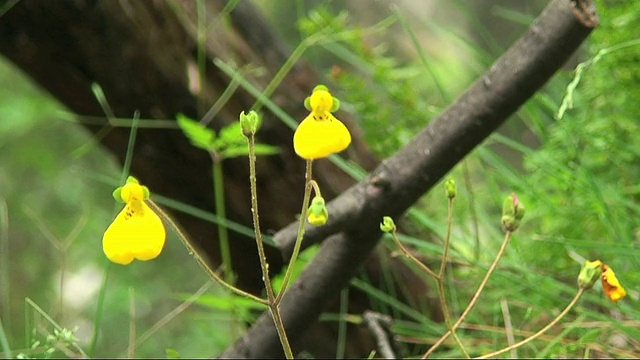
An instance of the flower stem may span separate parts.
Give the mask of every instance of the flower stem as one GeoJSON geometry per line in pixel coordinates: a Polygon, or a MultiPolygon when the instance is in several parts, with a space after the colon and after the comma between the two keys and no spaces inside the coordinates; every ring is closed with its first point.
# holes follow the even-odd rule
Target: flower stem
{"type": "Polygon", "coordinates": [[[163,220],[172,228],[187,250],[190,255],[194,256],[196,261],[214,281],[220,284],[229,290],[237,294],[251,299],[262,304],[268,305],[268,301],[240,289],[226,282],[211,269],[200,255],[195,250],[186,237],[184,233],[172,219],[152,200],[145,200],[151,208],[160,215],[163,220]]]}
{"type": "Polygon", "coordinates": [[[263,279],[268,300],[268,305],[284,352],[287,359],[293,359],[293,354],[287,337],[282,319],[280,315],[278,303],[275,298],[269,275],[268,268],[259,221],[257,196],[256,175],[256,171],[255,164],[256,160],[255,153],[255,142],[254,133],[247,135],[249,155],[250,176],[251,198],[253,224],[255,235],[263,277],[263,279]]]}
{"type": "Polygon", "coordinates": [[[316,192],[319,192],[317,185],[312,179],[312,160],[307,160],[306,163],[305,184],[305,188],[301,213],[299,221],[299,226],[296,239],[291,257],[288,264],[280,290],[276,298],[276,304],[279,304],[287,288],[296,261],[300,250],[302,239],[304,235],[307,213],[309,205],[311,191],[312,187],[316,187],[316,192]]]}
{"type": "Polygon", "coordinates": [[[534,334],[527,338],[517,343],[516,343],[497,351],[477,357],[478,359],[493,358],[503,353],[510,351],[528,343],[533,340],[540,336],[558,323],[575,305],[584,293],[585,289],[580,288],[576,295],[560,314],[557,315],[551,322],[534,334]]]}
{"type": "Polygon", "coordinates": [[[392,238],[395,243],[401,250],[404,255],[409,258],[425,272],[431,276],[435,279],[439,277],[435,272],[425,265],[411,253],[408,250],[400,241],[397,236],[395,230],[391,232],[392,238]]]}
{"type": "MultiPolygon", "coordinates": [[[[452,329],[451,317],[446,300],[444,285],[444,275],[448,259],[448,255],[450,243],[453,213],[453,197],[450,197],[448,203],[447,230],[444,247],[442,260],[438,274],[436,278],[438,292],[438,296],[440,300],[441,309],[442,309],[446,326],[450,332],[452,329]]],[[[455,341],[464,355],[468,358],[470,357],[463,344],[454,330],[452,333],[455,341]]]]}
{"type": "Polygon", "coordinates": [[[212,154],[213,166],[213,180],[215,203],[215,209],[217,217],[222,221],[217,224],[217,226],[222,265],[224,269],[224,280],[232,285],[234,282],[234,276],[232,266],[231,252],[230,252],[228,232],[226,221],[227,220],[224,193],[224,180],[222,166],[222,158],[217,154],[212,154]]]}
{"type": "Polygon", "coordinates": [[[421,357],[424,359],[428,357],[439,346],[457,329],[464,320],[475,304],[488,281],[489,278],[495,269],[498,262],[504,253],[511,237],[512,233],[511,231],[506,231],[504,240],[499,251],[480,284],[466,308],[456,322],[447,333],[446,333],[421,357]]]}

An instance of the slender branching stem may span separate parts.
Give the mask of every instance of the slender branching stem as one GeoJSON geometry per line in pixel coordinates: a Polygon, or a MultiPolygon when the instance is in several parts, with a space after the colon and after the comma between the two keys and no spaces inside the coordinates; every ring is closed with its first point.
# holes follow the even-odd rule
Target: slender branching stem
{"type": "MultiPolygon", "coordinates": [[[[453,197],[450,197],[448,203],[447,230],[444,246],[443,254],[439,271],[436,279],[439,299],[445,322],[448,330],[452,330],[451,315],[449,311],[446,299],[444,284],[444,275],[448,259],[448,255],[450,244],[453,214],[453,197]]],[[[454,330],[452,333],[457,344],[465,356],[468,358],[470,357],[463,344],[454,330]]]]}
{"type": "Polygon", "coordinates": [[[312,180],[312,160],[307,160],[306,163],[305,184],[305,188],[301,213],[299,221],[299,224],[297,236],[293,251],[286,270],[281,288],[276,298],[276,304],[279,304],[287,288],[296,261],[300,250],[302,239],[304,235],[306,221],[308,208],[309,206],[311,190],[314,186],[317,195],[320,192],[316,182],[312,180]]]}
{"type": "Polygon", "coordinates": [[[457,321],[452,325],[451,329],[444,334],[423,356],[422,359],[429,357],[433,351],[443,343],[461,324],[472,309],[488,281],[489,278],[492,274],[496,267],[498,262],[504,253],[506,249],[512,234],[512,232],[507,230],[502,244],[495,258],[469,303],[457,321]]]}
{"type": "Polygon", "coordinates": [[[217,274],[213,271],[199,254],[195,250],[188,240],[184,233],[168,214],[166,214],[153,200],[145,200],[148,204],[155,212],[159,214],[164,221],[171,227],[186,248],[188,252],[213,280],[229,290],[237,294],[251,299],[262,304],[268,305],[268,300],[266,300],[244,291],[226,282],[217,274]]]}
{"type": "Polygon", "coordinates": [[[255,150],[255,141],[254,134],[247,135],[249,154],[250,176],[251,198],[253,224],[255,235],[263,277],[265,288],[267,295],[269,309],[285,355],[286,359],[293,359],[293,355],[279,310],[279,306],[273,291],[268,270],[268,265],[264,249],[264,246],[259,221],[257,195],[256,174],[255,161],[256,163],[255,150]]]}
{"type": "Polygon", "coordinates": [[[535,339],[543,334],[558,323],[576,304],[583,295],[585,290],[581,287],[575,296],[570,303],[566,306],[564,310],[555,317],[551,322],[534,334],[527,338],[519,342],[506,347],[500,350],[478,357],[478,359],[493,358],[503,353],[510,351],[519,347],[526,344],[535,339]]]}
{"type": "Polygon", "coordinates": [[[410,259],[417,265],[426,273],[433,277],[434,279],[438,279],[438,275],[418,259],[401,243],[396,234],[395,229],[392,233],[392,238],[396,244],[400,249],[404,255],[410,259]]]}

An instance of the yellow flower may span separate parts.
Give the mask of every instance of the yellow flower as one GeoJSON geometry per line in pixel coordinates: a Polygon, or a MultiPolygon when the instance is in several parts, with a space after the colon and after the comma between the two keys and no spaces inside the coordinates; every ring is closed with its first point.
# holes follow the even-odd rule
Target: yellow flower
{"type": "Polygon", "coordinates": [[[602,281],[602,286],[603,290],[608,297],[614,302],[616,302],[623,298],[626,294],[626,290],[622,287],[612,269],[608,265],[603,265],[603,272],[601,277],[602,281]]]}
{"type": "Polygon", "coordinates": [[[311,112],[299,125],[294,134],[294,150],[301,157],[305,159],[316,159],[326,157],[334,153],[340,152],[348,147],[351,141],[351,136],[345,125],[331,114],[338,103],[324,86],[317,86],[305,104],[310,108],[311,112]]]}
{"type": "Polygon", "coordinates": [[[147,188],[139,184],[135,178],[129,177],[126,184],[114,191],[114,196],[118,200],[124,201],[126,205],[123,210],[119,213],[105,232],[103,238],[103,250],[108,259],[115,263],[125,265],[129,264],[135,259],[146,261],[157,257],[161,252],[165,242],[166,235],[163,223],[159,217],[144,201],[150,196],[147,188]]]}

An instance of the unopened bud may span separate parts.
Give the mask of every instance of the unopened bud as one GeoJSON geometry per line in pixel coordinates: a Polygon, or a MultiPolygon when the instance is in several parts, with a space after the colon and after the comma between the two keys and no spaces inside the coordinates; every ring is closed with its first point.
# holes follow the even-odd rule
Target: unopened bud
{"type": "Polygon", "coordinates": [[[248,114],[245,114],[244,111],[240,113],[239,119],[241,127],[242,132],[244,136],[249,137],[256,134],[260,124],[260,117],[256,111],[251,110],[248,114]]]}
{"type": "Polygon", "coordinates": [[[602,262],[599,260],[594,261],[585,261],[582,267],[578,277],[578,283],[579,287],[586,290],[591,289],[597,280],[601,277],[603,270],[602,262]]]}
{"type": "Polygon", "coordinates": [[[307,219],[309,223],[315,226],[319,226],[325,224],[328,219],[328,211],[325,204],[325,200],[319,196],[314,197],[308,210],[308,214],[307,219]]]}
{"type": "Polygon", "coordinates": [[[392,218],[388,216],[384,216],[383,219],[382,223],[380,223],[380,229],[384,232],[390,233],[391,232],[395,232],[396,228],[396,226],[392,218]]]}
{"type": "Polygon", "coordinates": [[[457,190],[456,184],[454,178],[450,178],[446,180],[444,184],[445,188],[445,192],[449,200],[455,198],[457,190]]]}
{"type": "Polygon", "coordinates": [[[501,221],[504,231],[515,231],[519,227],[520,223],[524,216],[526,210],[523,204],[519,200],[514,192],[510,196],[506,197],[503,203],[502,216],[501,221]]]}

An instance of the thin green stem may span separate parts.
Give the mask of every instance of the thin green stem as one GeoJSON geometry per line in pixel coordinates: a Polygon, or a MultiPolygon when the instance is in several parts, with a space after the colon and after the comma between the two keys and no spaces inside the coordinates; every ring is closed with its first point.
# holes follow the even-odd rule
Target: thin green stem
{"type": "Polygon", "coordinates": [[[506,231],[503,242],[499,251],[480,284],[466,308],[456,322],[447,333],[446,333],[423,355],[423,359],[427,358],[438,347],[458,328],[472,309],[488,281],[489,278],[495,269],[498,262],[504,253],[511,237],[512,231],[506,231]]]}
{"type": "Polygon", "coordinates": [[[136,343],[136,324],[135,317],[136,319],[135,308],[135,294],[134,287],[130,285],[129,290],[129,342],[127,350],[127,358],[133,359],[135,357],[136,343]]]}
{"type": "Polygon", "coordinates": [[[493,358],[503,353],[510,351],[528,343],[535,339],[543,334],[558,323],[575,305],[583,295],[585,290],[581,287],[577,293],[571,301],[565,308],[562,312],[557,315],[551,322],[534,334],[527,338],[519,342],[506,347],[500,350],[478,357],[476,358],[480,359],[493,358]]]}
{"type": "Polygon", "coordinates": [[[293,354],[287,337],[282,319],[280,315],[278,303],[276,302],[268,270],[268,265],[265,253],[259,221],[258,204],[257,198],[256,171],[255,164],[256,160],[255,151],[255,141],[254,134],[250,134],[247,138],[248,142],[249,157],[250,175],[251,199],[251,206],[254,230],[259,257],[265,288],[267,295],[270,312],[284,352],[287,359],[293,359],[293,354]]]}
{"type": "Polygon", "coordinates": [[[450,241],[452,228],[453,206],[453,202],[454,198],[449,198],[448,206],[447,229],[442,259],[437,278],[442,279],[445,271],[448,259],[448,254],[450,245],[450,241]]]}
{"type": "Polygon", "coordinates": [[[217,154],[212,154],[213,164],[213,182],[215,202],[215,208],[216,214],[221,221],[217,226],[222,265],[224,270],[224,280],[230,284],[234,284],[234,278],[228,232],[226,224],[226,208],[224,194],[224,181],[222,165],[222,158],[217,154]]]}
{"type": "MultiPolygon", "coordinates": [[[[286,290],[300,250],[302,239],[304,235],[307,215],[310,199],[311,190],[315,183],[316,188],[317,184],[312,179],[312,160],[306,160],[305,186],[305,190],[297,235],[292,254],[287,267],[281,287],[276,299],[276,304],[279,304],[286,290]]],[[[315,192],[319,192],[318,187],[315,192]]]]}
{"type": "MultiPolygon", "coordinates": [[[[441,308],[443,312],[445,323],[448,330],[452,330],[451,316],[447,304],[444,286],[444,275],[448,259],[448,254],[450,246],[453,212],[453,197],[450,197],[448,203],[447,230],[444,246],[443,255],[438,275],[436,279],[438,292],[441,308]]],[[[452,332],[455,341],[464,355],[468,358],[470,357],[463,344],[457,335],[455,331],[452,332]]]]}
{"type": "Polygon", "coordinates": [[[268,305],[268,301],[244,291],[226,282],[211,269],[200,255],[195,250],[188,240],[185,234],[171,218],[152,200],[146,200],[147,204],[160,215],[163,220],[171,227],[186,248],[188,252],[213,280],[220,284],[229,290],[237,294],[248,298],[262,304],[268,305]]]}
{"type": "Polygon", "coordinates": [[[198,90],[196,95],[198,117],[202,115],[204,111],[204,97],[203,95],[204,91],[203,87],[205,82],[206,74],[206,61],[205,44],[207,36],[207,21],[206,16],[207,12],[204,0],[196,0],[197,16],[197,88],[198,90]]]}
{"type": "Polygon", "coordinates": [[[474,246],[474,258],[476,262],[479,261],[480,255],[480,244],[479,225],[478,218],[476,210],[476,206],[474,188],[470,177],[469,160],[464,158],[463,163],[463,176],[466,187],[468,189],[469,211],[471,222],[473,226],[474,246]]]}
{"type": "Polygon", "coordinates": [[[99,335],[103,312],[104,305],[106,296],[106,292],[109,274],[112,267],[112,263],[105,258],[106,266],[105,264],[106,270],[104,271],[103,282],[102,280],[100,291],[98,295],[97,305],[93,327],[93,333],[88,352],[91,358],[93,357],[99,335]]]}

